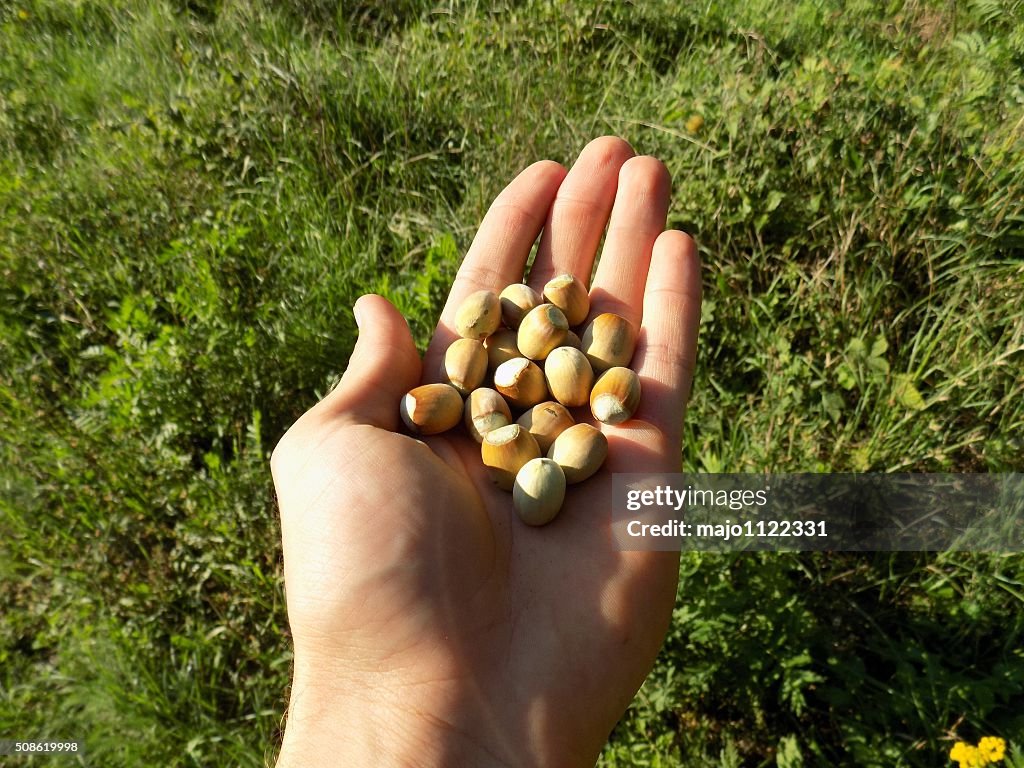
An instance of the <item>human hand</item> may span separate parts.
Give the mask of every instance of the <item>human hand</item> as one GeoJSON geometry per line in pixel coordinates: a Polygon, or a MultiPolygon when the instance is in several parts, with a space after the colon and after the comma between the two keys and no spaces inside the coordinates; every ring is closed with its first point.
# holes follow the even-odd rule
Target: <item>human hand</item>
{"type": "Polygon", "coordinates": [[[650,670],[667,630],[676,591],[678,556],[674,553],[617,551],[611,542],[611,473],[679,471],[683,414],[694,367],[700,300],[699,260],[689,236],[665,228],[670,184],[665,166],[651,157],[636,157],[626,142],[606,136],[587,145],[569,173],[547,160],[529,166],[495,199],[465,257],[422,365],[403,317],[382,297],[364,296],[355,305],[360,334],[345,376],[334,390],[293,425],[274,451],[272,467],[281,513],[288,612],[295,648],[294,677],[280,765],[593,766],[611,730],[650,670]],[[591,315],[612,310],[641,328],[633,366],[642,380],[643,398],[634,419],[615,427],[598,424],[610,441],[606,467],[585,483],[570,488],[558,519],[543,528],[526,527],[514,516],[510,494],[494,489],[481,464],[479,444],[460,430],[420,441],[399,433],[399,403],[404,392],[436,376],[444,351],[454,338],[454,312],[468,294],[521,281],[531,246],[541,233],[539,252],[527,282],[538,289],[552,276],[566,272],[588,278],[606,225],[607,234],[591,293],[591,315]]]}

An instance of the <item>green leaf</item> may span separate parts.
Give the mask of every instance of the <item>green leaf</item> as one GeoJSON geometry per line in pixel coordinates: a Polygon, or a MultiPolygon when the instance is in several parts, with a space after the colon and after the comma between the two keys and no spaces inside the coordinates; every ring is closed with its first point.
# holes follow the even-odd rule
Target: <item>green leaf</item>
{"type": "Polygon", "coordinates": [[[739,752],[732,738],[726,737],[725,744],[719,755],[719,759],[721,768],[740,768],[742,765],[742,760],[739,752]]]}
{"type": "Polygon", "coordinates": [[[871,458],[870,449],[866,446],[862,446],[853,450],[850,454],[850,465],[853,470],[859,472],[865,472],[869,470],[871,466],[871,458]]]}
{"type": "Polygon", "coordinates": [[[889,373],[889,364],[884,358],[878,357],[869,357],[867,360],[867,366],[874,374],[878,375],[874,378],[882,378],[889,373]]]}
{"type": "Polygon", "coordinates": [[[877,336],[873,342],[870,352],[870,357],[875,358],[883,356],[888,348],[888,344],[886,340],[883,336],[877,336]]]}
{"type": "Polygon", "coordinates": [[[822,394],[822,407],[824,411],[834,423],[840,423],[844,401],[840,395],[834,392],[827,392],[822,394]]]}
{"type": "Polygon", "coordinates": [[[840,386],[849,391],[853,389],[856,385],[856,378],[851,367],[844,362],[839,364],[836,370],[836,377],[840,386]]]}
{"type": "Polygon", "coordinates": [[[777,751],[776,760],[778,768],[801,768],[804,764],[803,758],[797,738],[791,734],[780,739],[777,751]]]}
{"type": "Polygon", "coordinates": [[[894,381],[893,394],[897,402],[909,409],[917,411],[925,409],[927,406],[922,396],[914,384],[912,378],[909,374],[898,374],[894,381]]]}

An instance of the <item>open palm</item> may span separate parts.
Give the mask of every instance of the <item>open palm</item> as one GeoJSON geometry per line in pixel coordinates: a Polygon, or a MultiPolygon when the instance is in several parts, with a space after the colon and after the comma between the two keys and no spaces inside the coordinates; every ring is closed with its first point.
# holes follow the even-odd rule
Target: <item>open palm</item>
{"type": "Polygon", "coordinates": [[[361,335],[340,386],[294,424],[275,451],[272,464],[282,517],[288,610],[295,646],[295,671],[288,727],[279,765],[592,765],[612,728],[649,671],[668,627],[679,563],[672,553],[618,552],[611,541],[611,473],[679,470],[683,407],[691,384],[700,302],[699,263],[691,240],[681,232],[664,231],[669,195],[668,173],[657,159],[635,156],[626,142],[606,136],[587,145],[570,172],[547,160],[528,167],[498,196],[485,218],[455,281],[430,347],[421,364],[405,321],[384,298],[365,296],[355,305],[361,335]],[[560,516],[546,528],[527,528],[513,514],[510,495],[492,487],[480,460],[479,446],[462,430],[420,441],[398,433],[400,396],[421,382],[434,381],[445,349],[454,339],[454,311],[468,294],[520,281],[532,244],[542,236],[528,282],[538,290],[551,276],[566,272],[589,277],[604,233],[606,238],[591,289],[592,315],[608,310],[625,316],[641,329],[633,366],[642,378],[643,398],[635,419],[616,427],[600,425],[610,441],[606,466],[588,482],[570,488],[560,516]]]}

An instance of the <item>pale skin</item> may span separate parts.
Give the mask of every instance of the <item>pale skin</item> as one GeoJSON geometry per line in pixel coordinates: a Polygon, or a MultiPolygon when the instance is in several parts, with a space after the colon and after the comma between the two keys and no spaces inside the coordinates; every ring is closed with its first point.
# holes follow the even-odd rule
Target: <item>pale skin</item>
{"type": "Polygon", "coordinates": [[[694,365],[700,308],[700,266],[693,241],[685,233],[665,230],[671,183],[664,165],[611,136],[589,142],[570,169],[546,160],[527,167],[494,199],[460,268],[427,353],[421,362],[405,320],[380,296],[363,296],[354,307],[360,335],[342,382],[294,424],[273,452],[272,467],[281,513],[288,615],[294,642],[294,677],[279,766],[593,766],[612,729],[650,670],[668,627],[676,592],[678,554],[616,551],[610,537],[611,473],[680,471],[682,419],[694,365]],[[453,318],[462,298],[479,289],[496,290],[522,279],[527,257],[539,234],[539,253],[527,282],[539,290],[550,277],[567,271],[588,279],[597,256],[601,257],[591,288],[592,311],[621,313],[642,329],[632,366],[640,376],[644,396],[634,421],[603,429],[609,440],[609,457],[601,473],[570,489],[560,516],[548,526],[530,529],[514,517],[510,495],[493,487],[481,466],[479,446],[462,429],[420,441],[403,433],[398,406],[403,393],[436,377],[443,352],[455,337],[453,318]]]}

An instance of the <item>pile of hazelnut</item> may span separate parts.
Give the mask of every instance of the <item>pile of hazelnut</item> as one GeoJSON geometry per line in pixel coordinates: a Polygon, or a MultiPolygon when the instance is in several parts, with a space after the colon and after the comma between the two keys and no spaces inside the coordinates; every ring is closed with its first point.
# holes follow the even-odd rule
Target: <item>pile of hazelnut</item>
{"type": "Polygon", "coordinates": [[[513,493],[513,505],[522,522],[542,526],[555,518],[564,502],[566,485],[582,482],[598,471],[608,454],[608,444],[603,432],[589,424],[576,422],[568,409],[589,405],[593,417],[604,424],[619,424],[631,418],[640,402],[640,383],[637,374],[628,367],[636,347],[637,331],[627,319],[612,313],[598,314],[576,335],[591,311],[588,291],[578,277],[566,273],[550,280],[540,294],[522,282],[510,285],[500,292],[478,291],[466,298],[456,313],[455,324],[460,337],[446,351],[441,373],[444,383],[422,385],[405,394],[400,405],[401,418],[414,435],[435,435],[453,428],[461,421],[481,447],[482,461],[496,486],[513,493]]]}

